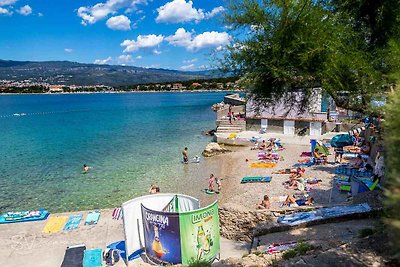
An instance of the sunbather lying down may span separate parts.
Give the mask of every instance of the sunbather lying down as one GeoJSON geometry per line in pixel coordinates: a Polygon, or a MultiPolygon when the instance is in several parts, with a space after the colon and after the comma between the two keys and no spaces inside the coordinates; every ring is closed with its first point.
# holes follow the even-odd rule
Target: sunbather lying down
{"type": "Polygon", "coordinates": [[[296,168],[291,168],[278,170],[273,172],[273,173],[278,174],[299,174],[303,175],[305,172],[305,168],[298,167],[296,168]]]}
{"type": "Polygon", "coordinates": [[[314,201],[314,199],[313,197],[309,197],[306,199],[296,199],[294,195],[288,195],[288,196],[285,201],[281,204],[281,207],[285,206],[285,205],[290,207],[291,206],[295,207],[300,206],[312,205],[314,201]]]}

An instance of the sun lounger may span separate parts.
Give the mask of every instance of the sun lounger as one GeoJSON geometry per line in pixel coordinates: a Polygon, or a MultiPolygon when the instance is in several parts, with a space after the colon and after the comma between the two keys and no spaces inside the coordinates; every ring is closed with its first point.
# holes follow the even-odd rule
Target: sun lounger
{"type": "Polygon", "coordinates": [[[260,183],[265,182],[270,182],[272,178],[271,176],[264,176],[266,177],[260,176],[256,176],[252,177],[246,177],[242,178],[241,183],[247,183],[262,182],[260,183]]]}
{"type": "Polygon", "coordinates": [[[86,248],[84,244],[80,244],[82,245],[71,246],[67,247],[61,267],[83,267],[83,264],[84,252],[86,248]]]}
{"type": "Polygon", "coordinates": [[[103,266],[102,263],[102,249],[98,248],[99,249],[85,250],[84,252],[83,263],[83,267],[99,267],[103,266]]]}
{"type": "Polygon", "coordinates": [[[72,230],[78,228],[80,222],[82,218],[82,215],[80,214],[78,215],[71,215],[68,220],[64,227],[64,230],[72,230]]]}
{"type": "Polygon", "coordinates": [[[42,231],[44,233],[55,233],[61,230],[64,226],[68,218],[67,216],[57,216],[53,217],[49,217],[49,219],[42,231]]]}
{"type": "Polygon", "coordinates": [[[49,212],[48,211],[43,209],[40,209],[36,211],[11,212],[8,212],[1,215],[0,218],[0,224],[4,224],[22,222],[34,221],[45,220],[49,216],[49,212]]]}
{"type": "Polygon", "coordinates": [[[85,225],[92,225],[97,224],[98,221],[100,217],[100,212],[98,211],[91,211],[93,212],[89,212],[89,214],[87,216],[85,223],[85,225]]]}

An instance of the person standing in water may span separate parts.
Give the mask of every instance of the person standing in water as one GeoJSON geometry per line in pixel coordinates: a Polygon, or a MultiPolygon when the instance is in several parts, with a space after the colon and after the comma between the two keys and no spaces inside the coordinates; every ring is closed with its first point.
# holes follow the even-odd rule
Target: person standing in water
{"type": "Polygon", "coordinates": [[[189,159],[187,151],[188,149],[186,146],[182,152],[183,158],[183,163],[189,163],[189,159]]]}
{"type": "Polygon", "coordinates": [[[215,175],[211,174],[208,181],[208,191],[213,192],[214,190],[214,176],[215,175]]]}

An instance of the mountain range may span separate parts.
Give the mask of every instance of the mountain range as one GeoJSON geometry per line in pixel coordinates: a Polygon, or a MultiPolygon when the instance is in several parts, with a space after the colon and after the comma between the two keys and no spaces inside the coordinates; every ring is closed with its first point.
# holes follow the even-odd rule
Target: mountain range
{"type": "Polygon", "coordinates": [[[105,85],[114,87],[141,84],[156,83],[215,78],[223,76],[219,71],[212,70],[206,71],[183,71],[163,69],[128,66],[87,64],[67,61],[46,61],[42,62],[22,61],[0,60],[0,80],[11,80],[20,81],[29,80],[33,83],[39,83],[43,82],[51,84],[72,85],[77,85],[81,86],[88,85],[105,85]]]}

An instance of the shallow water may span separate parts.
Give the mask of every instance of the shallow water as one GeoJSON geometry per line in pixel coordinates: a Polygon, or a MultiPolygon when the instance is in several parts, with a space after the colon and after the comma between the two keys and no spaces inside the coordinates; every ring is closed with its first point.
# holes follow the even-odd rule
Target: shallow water
{"type": "Polygon", "coordinates": [[[82,94],[60,95],[24,95],[0,96],[0,211],[28,209],[43,207],[53,211],[68,211],[114,207],[133,197],[145,194],[151,182],[158,184],[163,192],[180,192],[197,196],[202,185],[206,186],[207,160],[203,160],[200,164],[181,165],[181,152],[184,147],[188,146],[190,158],[199,155],[211,138],[201,135],[202,131],[215,128],[215,114],[210,108],[212,104],[221,101],[226,93],[133,93],[129,94],[82,94]],[[83,163],[93,168],[86,174],[82,174],[83,163]],[[27,115],[16,117],[15,113],[27,115]]]}

